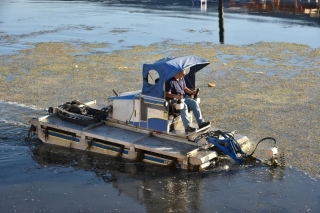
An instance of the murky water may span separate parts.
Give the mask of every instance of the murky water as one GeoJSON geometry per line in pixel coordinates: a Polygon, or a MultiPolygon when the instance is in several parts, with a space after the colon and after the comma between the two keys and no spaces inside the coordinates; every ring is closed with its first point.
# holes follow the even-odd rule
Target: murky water
{"type": "Polygon", "coordinates": [[[14,104],[1,103],[1,115],[8,115],[0,121],[0,159],[1,165],[0,184],[1,188],[0,199],[1,212],[316,212],[320,209],[319,196],[319,182],[310,176],[291,167],[281,168],[274,168],[255,166],[240,166],[228,161],[222,162],[217,166],[206,171],[198,173],[181,170],[174,170],[153,165],[134,163],[105,156],[40,143],[36,138],[25,142],[24,137],[27,133],[24,113],[34,116],[42,114],[42,110],[33,109],[28,107],[14,104]],[[11,113],[17,110],[21,113],[11,113]]]}
{"type": "MultiPolygon", "coordinates": [[[[161,2],[147,1],[143,3],[114,1],[95,2],[91,1],[28,1],[18,0],[10,1],[0,0],[0,65],[3,71],[0,75],[1,90],[4,84],[7,91],[0,96],[0,183],[0,212],[192,212],[316,212],[320,211],[319,156],[317,95],[320,63],[316,60],[320,45],[319,39],[320,31],[318,20],[301,18],[292,19],[231,13],[225,12],[224,46],[219,46],[219,33],[217,7],[215,3],[209,3],[206,12],[183,1],[165,1],[161,2]],[[102,99],[107,93],[97,95],[95,90],[102,87],[87,86],[87,71],[96,85],[106,82],[112,86],[120,84],[116,79],[101,79],[101,76],[140,78],[140,68],[145,59],[152,60],[160,55],[168,53],[188,43],[192,44],[189,51],[208,56],[212,60],[214,73],[208,68],[200,79],[220,80],[216,83],[219,90],[203,89],[203,98],[228,103],[228,110],[220,103],[214,103],[217,112],[225,117],[205,113],[209,118],[215,117],[216,122],[225,128],[236,128],[256,141],[263,134],[275,134],[281,139],[279,146],[286,146],[289,161],[286,168],[273,168],[254,166],[243,166],[227,161],[199,174],[159,167],[154,165],[136,164],[103,156],[41,144],[37,139],[25,141],[29,118],[43,115],[48,103],[61,103],[74,96],[85,97],[90,96],[102,99]],[[131,72],[121,69],[127,61],[121,60],[111,67],[107,56],[103,62],[97,55],[107,53],[112,57],[117,49],[124,58],[136,57],[136,62],[129,65],[137,72],[131,72]],[[57,64],[72,64],[72,69],[61,72],[38,55],[32,52],[38,43],[44,44],[34,50],[57,64]],[[122,52],[136,45],[147,46],[148,54],[142,55],[139,48],[132,52],[122,52]],[[205,53],[194,42],[202,43],[211,42],[210,49],[205,53]],[[84,61],[74,61],[65,56],[70,53],[84,61]],[[109,73],[97,68],[99,60],[109,73]],[[81,52],[66,45],[82,46],[81,52]],[[32,60],[42,70],[34,69],[30,64],[32,60]],[[276,49],[279,57],[266,53],[276,49]],[[49,81],[48,87],[43,87],[39,81],[49,81]],[[225,97],[220,94],[227,90],[231,96],[225,97]],[[255,91],[265,91],[265,96],[259,96],[255,91]],[[268,103],[274,110],[260,107],[268,103]],[[296,103],[289,107],[285,107],[287,101],[296,103]],[[218,49],[216,54],[208,53],[214,48],[218,49]],[[82,64],[93,62],[88,64],[86,73],[82,64]],[[268,100],[269,95],[280,100],[268,100]],[[274,86],[270,91],[266,82],[274,86]],[[21,54],[21,49],[32,49],[21,54]],[[268,52],[253,51],[260,48],[268,52]],[[47,42],[63,42],[55,44],[47,44],[47,42]],[[264,44],[255,42],[278,42],[264,44]],[[245,66],[243,62],[256,65],[245,66]],[[92,89],[83,92],[83,87],[92,89]],[[79,80],[76,85],[71,79],[79,80]],[[66,96],[66,90],[73,95],[66,96]],[[66,46],[69,52],[62,51],[66,46]],[[251,82],[254,88],[248,89],[251,82]],[[84,48],[86,43],[91,48],[84,48]],[[156,43],[157,50],[152,49],[156,43]]],[[[139,80],[131,85],[123,85],[123,89],[139,89],[139,80]]],[[[202,107],[210,112],[210,101],[204,102],[202,107]]]]}

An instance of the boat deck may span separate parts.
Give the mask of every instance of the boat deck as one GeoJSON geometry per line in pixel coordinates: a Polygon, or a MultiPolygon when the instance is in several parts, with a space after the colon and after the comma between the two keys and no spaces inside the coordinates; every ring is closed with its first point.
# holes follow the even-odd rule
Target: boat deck
{"type": "Polygon", "coordinates": [[[136,131],[129,130],[125,130],[118,127],[109,126],[108,125],[102,125],[88,130],[84,133],[86,136],[93,137],[104,140],[124,145],[129,147],[133,146],[136,148],[157,153],[161,154],[175,157],[179,156],[179,158],[184,157],[188,152],[197,148],[198,147],[195,142],[194,145],[179,143],[179,142],[163,138],[157,137],[151,134],[147,134],[136,131]]]}
{"type": "MultiPolygon", "coordinates": [[[[43,142],[57,145],[90,151],[116,156],[120,155],[126,158],[133,159],[137,159],[142,152],[143,161],[166,165],[170,164],[176,160],[181,168],[189,168],[190,164],[206,168],[214,158],[219,157],[215,151],[207,149],[209,145],[202,143],[191,142],[187,137],[176,136],[171,134],[159,133],[149,130],[139,128],[129,125],[106,121],[85,126],[79,125],[62,120],[55,114],[51,114],[39,118],[35,118],[30,121],[31,124],[37,127],[37,135],[43,142]]],[[[248,139],[244,136],[237,135],[237,139],[240,144],[244,144],[248,139]]],[[[197,133],[195,134],[201,134],[205,131],[197,133]]]]}
{"type": "Polygon", "coordinates": [[[161,136],[161,134],[154,134],[150,131],[138,129],[139,128],[131,127],[121,128],[122,125],[113,123],[103,122],[93,125],[83,126],[75,124],[62,120],[54,114],[50,115],[39,118],[39,122],[42,127],[49,127],[53,129],[65,131],[72,133],[75,133],[78,137],[85,136],[85,137],[98,139],[102,141],[110,142],[116,144],[123,145],[128,148],[132,146],[138,149],[144,150],[168,156],[179,158],[184,158],[187,154],[189,152],[198,148],[198,144],[190,141],[172,137],[169,139],[161,136]]]}

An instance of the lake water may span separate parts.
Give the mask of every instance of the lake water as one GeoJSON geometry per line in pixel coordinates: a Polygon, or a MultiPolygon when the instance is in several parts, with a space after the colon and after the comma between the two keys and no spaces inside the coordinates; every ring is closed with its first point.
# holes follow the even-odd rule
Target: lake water
{"type": "MultiPolygon", "coordinates": [[[[192,7],[190,1],[164,1],[160,4],[155,1],[148,1],[137,3],[133,1],[126,2],[116,1],[36,1],[18,1],[1,1],[0,16],[0,36],[2,45],[1,53],[11,53],[16,50],[30,47],[29,43],[34,43],[50,41],[55,42],[61,41],[68,42],[108,42],[115,50],[137,45],[145,45],[168,40],[182,43],[193,42],[219,42],[219,21],[216,3],[209,2],[206,13],[202,11],[197,7],[192,7]],[[11,35],[9,39],[6,35],[11,35]]],[[[263,41],[268,42],[286,42],[304,44],[319,48],[319,22],[316,18],[309,20],[305,18],[289,19],[250,15],[243,13],[226,13],[224,17],[224,43],[234,45],[245,45],[263,41]]]]}
{"type": "MultiPolygon", "coordinates": [[[[215,167],[199,173],[176,170],[145,164],[136,164],[107,157],[42,144],[35,138],[29,141],[24,140],[29,128],[28,118],[42,116],[46,111],[36,106],[29,106],[22,103],[4,101],[0,95],[0,213],[15,212],[320,212],[320,186],[319,179],[295,167],[275,168],[239,165],[226,161],[215,167]]],[[[0,55],[18,54],[19,50],[31,48],[36,44],[42,42],[93,43],[106,43],[112,48],[98,50],[104,52],[126,49],[138,45],[147,45],[168,41],[180,44],[199,42],[207,42],[220,43],[219,34],[219,23],[216,3],[209,2],[206,10],[191,6],[191,2],[183,1],[92,1],[0,0],[0,55]]],[[[240,10],[226,8],[224,23],[224,45],[248,45],[260,42],[284,42],[308,45],[313,48],[320,48],[319,37],[320,33],[319,20],[297,16],[293,18],[246,14],[240,10]]]]}

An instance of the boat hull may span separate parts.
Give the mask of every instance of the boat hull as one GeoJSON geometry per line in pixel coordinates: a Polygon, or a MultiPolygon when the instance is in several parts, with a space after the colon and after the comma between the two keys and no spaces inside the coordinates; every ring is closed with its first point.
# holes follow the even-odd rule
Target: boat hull
{"type": "MultiPolygon", "coordinates": [[[[58,114],[51,114],[38,118],[34,118],[29,121],[34,128],[34,132],[41,141],[45,143],[78,149],[86,151],[104,154],[112,156],[126,158],[136,162],[140,161],[185,169],[200,170],[212,165],[219,156],[217,152],[213,150],[204,142],[195,143],[186,139],[135,127],[131,125],[122,124],[109,121],[104,121],[84,126],[68,122],[59,118],[58,114]]],[[[244,144],[249,140],[243,135],[238,138],[239,143],[244,144]]]]}

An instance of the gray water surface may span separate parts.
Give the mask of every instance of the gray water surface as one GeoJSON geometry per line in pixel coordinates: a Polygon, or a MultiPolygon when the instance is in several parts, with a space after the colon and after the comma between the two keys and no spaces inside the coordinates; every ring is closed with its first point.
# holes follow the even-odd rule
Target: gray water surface
{"type": "MultiPolygon", "coordinates": [[[[125,3],[104,1],[105,2],[75,1],[10,1],[0,0],[0,32],[1,54],[8,54],[21,49],[30,48],[30,44],[42,42],[82,42],[109,43],[114,50],[126,48],[136,45],[147,45],[168,40],[180,43],[197,42],[208,42],[219,43],[219,23],[217,7],[217,3],[209,3],[206,12],[194,10],[198,7],[193,7],[185,1],[177,1],[173,3],[165,0],[163,4],[157,1],[147,4],[132,4],[127,6],[125,3]]],[[[320,33],[318,21],[301,18],[291,19],[285,19],[273,17],[250,15],[243,13],[236,14],[226,12],[224,16],[224,44],[237,45],[246,45],[259,42],[286,42],[304,44],[314,47],[320,47],[319,37],[320,33]]]]}

